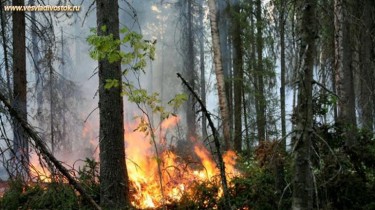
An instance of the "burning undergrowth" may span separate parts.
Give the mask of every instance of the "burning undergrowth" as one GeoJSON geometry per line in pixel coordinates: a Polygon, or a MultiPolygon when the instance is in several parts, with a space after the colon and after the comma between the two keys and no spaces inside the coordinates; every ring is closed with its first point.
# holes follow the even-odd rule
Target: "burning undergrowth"
{"type": "MultiPolygon", "coordinates": [[[[140,122],[133,124],[128,124],[125,129],[126,150],[128,173],[131,185],[132,203],[136,208],[156,208],[162,206],[180,202],[184,198],[194,196],[195,192],[194,190],[200,183],[209,183],[209,185],[217,187],[217,191],[216,199],[222,195],[222,190],[219,183],[219,172],[214,159],[204,145],[195,140],[178,142],[181,146],[177,146],[177,142],[168,142],[168,134],[173,133],[173,130],[179,121],[179,117],[173,116],[162,122],[158,128],[154,130],[154,137],[158,139],[152,139],[152,135],[139,128],[140,122]]],[[[236,156],[234,152],[228,151],[224,156],[224,161],[226,164],[228,180],[240,174],[234,168],[236,156]]],[[[170,134],[169,138],[172,138],[170,134]]]]}
{"type": "MultiPolygon", "coordinates": [[[[156,209],[167,206],[178,206],[182,205],[189,206],[196,205],[207,208],[217,208],[220,199],[223,193],[220,183],[219,170],[214,158],[209,150],[200,141],[193,139],[188,141],[184,140],[179,140],[175,135],[175,129],[180,120],[178,116],[171,116],[163,121],[158,127],[154,128],[152,132],[141,126],[148,123],[145,118],[139,117],[132,123],[125,125],[126,158],[130,187],[130,197],[131,203],[135,208],[142,209],[156,209]]],[[[83,184],[93,197],[99,202],[99,167],[97,163],[99,152],[97,146],[98,139],[96,132],[99,130],[91,124],[87,124],[83,130],[82,136],[89,144],[92,149],[93,160],[86,159],[84,167],[80,166],[78,170],[71,169],[71,172],[81,184],[83,184]]],[[[31,162],[30,173],[34,184],[29,184],[28,189],[35,190],[35,184],[40,182],[41,190],[47,191],[49,186],[55,182],[59,182],[67,186],[66,181],[56,174],[51,176],[52,173],[48,170],[48,164],[39,164],[43,163],[37,154],[32,154],[30,161],[31,162]]],[[[229,151],[222,156],[226,165],[226,175],[228,182],[233,178],[241,174],[235,169],[236,159],[236,153],[229,151]]],[[[43,196],[43,191],[39,193],[43,196]]]]}

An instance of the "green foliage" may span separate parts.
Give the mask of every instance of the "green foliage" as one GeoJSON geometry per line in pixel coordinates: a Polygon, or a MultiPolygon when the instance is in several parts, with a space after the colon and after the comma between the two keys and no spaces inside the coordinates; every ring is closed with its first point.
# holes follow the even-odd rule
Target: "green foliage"
{"type": "Polygon", "coordinates": [[[325,93],[321,94],[317,94],[317,95],[313,97],[313,110],[315,115],[319,115],[324,116],[329,113],[329,112],[334,106],[337,102],[338,101],[338,97],[335,95],[328,93],[325,93]]]}
{"type": "MultiPolygon", "coordinates": [[[[86,157],[84,166],[78,170],[78,175],[80,183],[81,183],[88,194],[98,203],[100,202],[100,195],[99,174],[99,163],[92,159],[87,158],[86,157]]],[[[83,205],[90,205],[83,200],[83,205]]]]}
{"type": "Polygon", "coordinates": [[[188,100],[188,96],[186,94],[182,93],[181,94],[177,94],[173,99],[168,102],[168,104],[172,106],[175,110],[176,109],[182,105],[182,104],[188,100]]]}
{"type": "Polygon", "coordinates": [[[119,81],[115,79],[108,79],[107,78],[106,83],[104,87],[106,89],[116,88],[119,87],[119,81]]]}
{"type": "MultiPolygon", "coordinates": [[[[242,209],[246,207],[249,209],[263,210],[270,209],[278,209],[281,195],[276,194],[277,190],[275,186],[276,168],[277,161],[275,150],[275,142],[265,142],[265,144],[258,146],[255,152],[249,157],[239,157],[237,165],[242,172],[243,176],[235,178],[232,182],[231,195],[232,193],[232,202],[238,209],[242,209]]],[[[290,209],[290,193],[287,191],[281,200],[280,207],[282,209],[290,209]]],[[[286,177],[290,177],[289,170],[285,170],[284,175],[286,177]]],[[[280,161],[286,161],[285,157],[280,157],[280,161]]]]}
{"type": "MultiPolygon", "coordinates": [[[[98,60],[107,60],[111,63],[121,61],[121,63],[129,67],[123,71],[123,75],[126,75],[129,69],[130,69],[136,72],[142,71],[143,73],[148,59],[154,60],[155,56],[155,41],[144,40],[141,34],[131,31],[127,27],[120,29],[120,33],[122,34],[123,38],[119,40],[114,39],[112,34],[106,35],[98,35],[95,29],[91,29],[91,34],[88,36],[87,41],[92,47],[90,54],[91,58],[98,60]],[[122,47],[128,50],[125,51],[120,49],[122,47]]],[[[173,113],[167,112],[165,107],[161,106],[161,101],[158,93],[153,93],[149,94],[145,89],[137,88],[130,82],[122,82],[122,95],[127,96],[130,101],[136,103],[145,113],[146,107],[154,113],[159,113],[162,119],[168,118],[173,113]]],[[[180,106],[187,100],[187,96],[184,94],[178,94],[176,97],[169,101],[169,105],[174,109],[176,109],[180,106]]],[[[107,79],[104,87],[105,89],[116,88],[120,86],[120,81],[113,79],[107,79]]],[[[102,26],[101,31],[106,33],[106,26],[102,26]]]]}
{"type": "MultiPolygon", "coordinates": [[[[121,35],[122,33],[123,38],[119,40],[113,38],[113,34],[105,35],[97,35],[96,29],[91,29],[91,34],[88,36],[87,41],[92,47],[90,51],[90,57],[96,60],[107,60],[111,63],[120,61],[121,63],[127,65],[131,65],[132,70],[141,70],[145,68],[147,59],[153,60],[155,57],[155,51],[154,42],[143,40],[143,36],[126,28],[124,28],[120,30],[121,35]],[[124,52],[119,48],[123,47],[127,49],[132,49],[128,52],[124,52]]],[[[102,26],[101,30],[104,32],[106,31],[106,26],[102,26]]]]}
{"type": "Polygon", "coordinates": [[[40,183],[36,184],[32,183],[26,186],[20,181],[11,181],[9,190],[5,193],[1,201],[1,209],[67,209],[79,209],[79,205],[78,200],[72,188],[68,184],[62,183],[40,183]]]}
{"type": "Polygon", "coordinates": [[[179,207],[176,209],[222,209],[220,208],[219,208],[221,204],[221,199],[217,199],[219,198],[219,192],[218,183],[214,182],[210,182],[209,181],[205,182],[194,182],[190,193],[185,193],[182,197],[179,203],[175,204],[179,207]]]}
{"type": "Polygon", "coordinates": [[[349,148],[345,146],[345,135],[341,134],[346,130],[343,125],[337,126],[321,125],[317,124],[314,129],[316,130],[313,141],[316,154],[312,159],[315,170],[314,172],[318,185],[318,191],[320,206],[331,209],[372,209],[375,205],[375,166],[375,142],[373,139],[373,133],[363,130],[352,130],[356,144],[349,148]]]}

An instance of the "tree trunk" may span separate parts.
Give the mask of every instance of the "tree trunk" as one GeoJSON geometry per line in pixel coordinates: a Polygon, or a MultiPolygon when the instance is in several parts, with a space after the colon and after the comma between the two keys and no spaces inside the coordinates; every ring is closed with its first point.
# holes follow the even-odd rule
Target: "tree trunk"
{"type": "Polygon", "coordinates": [[[228,108],[228,114],[229,118],[228,119],[230,134],[230,138],[229,142],[232,143],[233,119],[233,99],[232,76],[232,65],[231,54],[232,50],[231,49],[230,28],[230,24],[229,1],[225,0],[217,0],[218,10],[218,26],[220,29],[219,38],[220,36],[220,43],[221,55],[225,85],[225,89],[226,97],[228,108]]]}
{"type": "MultiPolygon", "coordinates": [[[[100,155],[100,197],[102,206],[109,209],[125,209],[129,203],[129,185],[125,159],[124,136],[123,107],[123,99],[121,95],[122,88],[121,83],[122,78],[121,65],[120,61],[110,63],[107,59],[99,60],[99,95],[100,129],[99,141],[100,155]],[[107,79],[115,79],[119,81],[119,87],[108,89],[103,88],[107,79]]],[[[114,39],[119,39],[119,20],[118,9],[119,11],[118,1],[96,0],[97,16],[97,28],[99,37],[113,34],[114,39]],[[106,31],[102,30],[102,26],[106,26],[106,31]]]]}
{"type": "Polygon", "coordinates": [[[301,12],[299,20],[301,46],[300,49],[301,50],[300,55],[302,65],[299,74],[298,104],[296,110],[296,115],[295,136],[293,137],[294,159],[294,174],[293,185],[292,208],[294,210],[308,210],[313,209],[313,184],[311,164],[311,138],[313,126],[312,90],[313,72],[315,45],[316,30],[315,23],[316,21],[315,16],[316,0],[304,0],[300,6],[299,11],[301,12]]]}
{"type": "Polygon", "coordinates": [[[373,61],[371,61],[371,52],[373,48],[371,37],[371,30],[370,32],[373,17],[370,15],[375,12],[373,7],[371,5],[371,0],[364,0],[363,3],[363,16],[360,18],[363,18],[362,32],[360,35],[361,39],[360,52],[360,60],[361,58],[360,67],[360,93],[359,100],[360,112],[360,116],[362,127],[371,131],[373,130],[374,117],[373,108],[374,105],[372,100],[370,99],[373,91],[375,87],[373,82],[375,78],[373,77],[374,65],[373,61]]]}
{"type": "MultiPolygon", "coordinates": [[[[346,0],[335,0],[334,5],[335,21],[334,19],[335,35],[335,83],[337,90],[337,95],[339,96],[338,105],[338,115],[337,124],[347,127],[356,127],[355,104],[355,99],[353,79],[352,66],[352,55],[350,41],[349,30],[349,26],[346,0]]],[[[347,141],[347,146],[351,146],[354,142],[354,138],[351,138],[349,133],[346,131],[347,141]]]]}
{"type": "MultiPolygon", "coordinates": [[[[4,10],[0,10],[1,26],[1,32],[2,44],[4,59],[5,68],[6,78],[6,85],[8,93],[8,96],[11,100],[12,96],[12,91],[11,84],[10,79],[11,81],[10,75],[10,71],[8,55],[8,47],[7,43],[8,43],[6,31],[6,15],[4,14],[4,10]]],[[[0,8],[3,8],[3,1],[0,1],[0,8]]],[[[0,69],[0,75],[2,75],[2,71],[0,69]]]]}
{"type": "Polygon", "coordinates": [[[230,136],[229,119],[229,115],[227,101],[225,93],[225,84],[223,72],[223,68],[221,59],[220,42],[219,31],[218,27],[217,18],[216,5],[215,0],[209,0],[208,2],[209,10],[209,14],[211,29],[212,42],[212,46],[214,54],[214,60],[215,72],[217,81],[217,85],[219,101],[219,106],[222,119],[223,129],[224,143],[225,141],[224,149],[227,150],[230,148],[230,136]]]}
{"type": "Polygon", "coordinates": [[[281,119],[282,136],[283,140],[282,145],[285,151],[286,144],[285,140],[286,132],[286,121],[285,100],[285,77],[286,73],[285,52],[285,21],[286,21],[285,17],[286,3],[285,5],[286,0],[281,0],[280,3],[280,11],[279,9],[280,15],[279,19],[280,35],[280,61],[281,65],[280,67],[281,73],[281,77],[280,98],[281,119]]]}
{"type": "MultiPolygon", "coordinates": [[[[285,155],[286,149],[286,126],[285,95],[285,77],[286,73],[285,54],[285,21],[286,0],[281,0],[279,3],[279,11],[280,17],[279,15],[280,38],[280,48],[281,76],[280,99],[281,118],[282,138],[281,143],[278,147],[279,154],[285,155]]],[[[276,173],[275,184],[278,196],[281,196],[285,185],[284,178],[284,164],[280,157],[280,160],[276,162],[276,173]]]]}
{"type": "Polygon", "coordinates": [[[266,139],[265,135],[266,123],[265,118],[266,106],[266,102],[264,94],[264,83],[263,79],[264,75],[263,60],[263,38],[262,36],[263,30],[262,11],[261,0],[257,0],[256,3],[256,18],[257,22],[256,24],[257,32],[256,36],[257,56],[257,79],[256,77],[257,83],[257,91],[256,89],[258,107],[257,114],[257,121],[258,137],[259,141],[262,141],[266,139]]]}
{"type": "MultiPolygon", "coordinates": [[[[200,62],[200,94],[203,105],[206,106],[206,89],[205,70],[205,61],[204,44],[204,40],[202,37],[199,42],[200,62]]],[[[204,15],[203,5],[205,1],[203,0],[201,1],[201,5],[199,8],[199,23],[200,31],[203,35],[204,33],[204,25],[203,21],[204,15]]],[[[202,113],[202,139],[206,139],[208,135],[207,132],[207,119],[206,115],[202,113]]]]}
{"type": "Polygon", "coordinates": [[[49,90],[50,114],[50,136],[51,152],[53,156],[55,153],[55,139],[54,130],[55,125],[54,120],[55,114],[54,107],[55,109],[54,90],[54,80],[52,59],[53,55],[52,50],[49,46],[48,50],[47,57],[46,55],[48,65],[49,73],[49,90]]]}
{"type": "MultiPolygon", "coordinates": [[[[192,8],[193,10],[192,0],[188,0],[187,3],[187,26],[188,24],[187,33],[188,33],[187,38],[187,49],[188,51],[186,57],[187,62],[186,64],[187,66],[186,73],[189,84],[194,88],[195,88],[195,62],[194,39],[193,19],[192,8]]],[[[193,140],[195,140],[196,134],[196,121],[195,100],[193,97],[189,97],[187,105],[186,116],[188,131],[188,139],[193,138],[193,140]]]]}
{"type": "Polygon", "coordinates": [[[242,34],[241,27],[241,20],[239,16],[240,12],[240,6],[238,0],[236,0],[231,7],[231,17],[234,28],[232,32],[233,44],[233,51],[234,73],[234,149],[239,153],[242,149],[242,110],[241,106],[242,102],[243,77],[243,60],[242,43],[241,32],[242,34]]]}
{"type": "MultiPolygon", "coordinates": [[[[13,39],[13,97],[13,104],[16,109],[20,114],[23,119],[27,122],[27,91],[26,68],[26,56],[25,23],[25,12],[13,12],[13,29],[12,33],[13,39]]],[[[20,175],[22,176],[27,175],[29,158],[28,153],[29,147],[27,137],[24,132],[23,128],[16,122],[13,123],[14,141],[14,149],[17,166],[16,175],[20,175]]],[[[11,5],[24,5],[24,0],[13,0],[11,5]]]]}

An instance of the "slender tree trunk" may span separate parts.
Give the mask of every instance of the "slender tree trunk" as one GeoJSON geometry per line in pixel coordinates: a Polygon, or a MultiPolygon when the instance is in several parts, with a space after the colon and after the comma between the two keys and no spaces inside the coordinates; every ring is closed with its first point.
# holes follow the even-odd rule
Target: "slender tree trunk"
{"type": "Polygon", "coordinates": [[[233,51],[234,73],[234,131],[234,149],[239,153],[242,149],[242,110],[241,106],[242,102],[243,78],[243,63],[242,40],[241,33],[242,35],[241,26],[241,19],[238,17],[240,13],[240,6],[238,0],[234,0],[231,10],[231,17],[234,29],[232,30],[233,46],[233,51]]]}
{"type": "Polygon", "coordinates": [[[53,74],[52,57],[53,56],[51,48],[49,46],[48,51],[47,56],[46,56],[48,64],[49,72],[49,89],[50,115],[50,136],[51,152],[53,156],[55,152],[55,140],[54,129],[55,125],[54,120],[55,115],[54,110],[55,105],[54,96],[54,78],[53,74]]]}
{"type": "Polygon", "coordinates": [[[250,153],[251,148],[250,141],[249,126],[248,119],[247,115],[248,117],[246,102],[244,86],[241,87],[243,87],[242,94],[243,113],[244,123],[245,135],[245,139],[246,149],[247,155],[250,155],[250,153]]]}
{"type": "MultiPolygon", "coordinates": [[[[206,106],[206,89],[205,70],[205,59],[204,44],[204,40],[202,37],[199,42],[200,64],[200,86],[201,99],[204,106],[206,106]]],[[[203,0],[201,1],[201,5],[199,8],[199,23],[200,31],[203,35],[204,33],[204,25],[203,21],[204,15],[203,5],[205,1],[203,0]]],[[[207,132],[207,118],[204,113],[203,115],[202,113],[202,139],[206,139],[208,135],[207,132]]]]}
{"type": "Polygon", "coordinates": [[[375,12],[373,7],[371,5],[371,0],[364,0],[363,3],[363,16],[362,14],[363,21],[363,25],[361,25],[362,28],[360,36],[361,40],[360,49],[360,56],[361,60],[360,65],[360,95],[359,99],[360,111],[360,116],[362,127],[371,131],[373,130],[374,119],[373,106],[374,108],[373,100],[369,99],[373,94],[374,88],[374,79],[373,75],[374,67],[373,61],[371,61],[371,52],[373,48],[371,37],[371,31],[372,18],[371,14],[375,12]],[[372,69],[372,71],[369,70],[372,69]]]}
{"type": "MultiPolygon", "coordinates": [[[[43,95],[42,78],[42,74],[40,71],[39,65],[40,55],[39,57],[38,41],[37,22],[35,12],[30,13],[31,19],[31,30],[32,50],[32,55],[34,67],[35,79],[36,82],[35,89],[37,101],[37,114],[36,112],[37,119],[41,120],[40,119],[42,113],[43,95]]],[[[35,0],[31,0],[29,5],[34,6],[35,4],[35,0]]]]}
{"type": "Polygon", "coordinates": [[[286,132],[286,124],[285,97],[285,77],[286,73],[285,52],[285,11],[286,3],[285,5],[286,0],[281,0],[280,7],[279,28],[280,26],[280,51],[281,75],[280,99],[281,118],[282,136],[283,140],[282,145],[283,146],[285,151],[286,144],[285,140],[286,132]]]}
{"type": "MultiPolygon", "coordinates": [[[[188,18],[187,22],[188,26],[187,31],[188,35],[187,36],[187,51],[188,49],[187,56],[187,71],[186,73],[189,84],[194,88],[195,88],[195,59],[194,40],[193,17],[193,10],[192,12],[193,7],[192,0],[188,0],[187,3],[187,18],[188,18]]],[[[189,140],[191,138],[195,139],[196,135],[196,121],[195,100],[193,97],[189,97],[187,105],[186,117],[188,130],[188,136],[189,140]]]]}
{"type": "MultiPolygon", "coordinates": [[[[122,88],[121,83],[122,79],[121,64],[119,61],[111,63],[105,59],[99,61],[99,101],[100,123],[99,148],[100,146],[100,197],[102,206],[109,209],[125,209],[129,203],[129,188],[128,177],[125,159],[124,136],[123,107],[123,99],[121,95],[122,88]],[[115,79],[119,81],[120,87],[108,89],[103,88],[107,79],[115,79]]],[[[103,36],[113,34],[114,39],[119,39],[119,18],[118,9],[119,11],[118,1],[96,0],[97,18],[97,25],[98,35],[103,36]],[[102,30],[102,26],[106,26],[106,31],[102,30]]]]}
{"type": "MultiPolygon", "coordinates": [[[[335,21],[334,19],[335,33],[335,79],[337,91],[338,96],[340,97],[338,101],[338,116],[337,123],[343,126],[348,127],[356,127],[355,104],[355,99],[353,79],[352,64],[352,55],[350,43],[349,29],[348,14],[348,6],[346,3],[347,0],[335,0],[334,5],[335,21]]],[[[348,132],[346,132],[347,146],[352,146],[354,140],[348,132]]]]}
{"type": "MultiPolygon", "coordinates": [[[[280,15],[279,19],[280,35],[280,51],[281,73],[281,78],[280,97],[281,121],[282,135],[282,139],[278,149],[279,153],[284,157],[286,150],[286,121],[285,116],[286,118],[285,103],[285,77],[286,73],[285,54],[285,20],[286,0],[282,0],[278,3],[280,8],[279,11],[280,15]]],[[[281,157],[276,164],[276,174],[275,183],[278,194],[280,197],[282,194],[285,183],[284,182],[284,164],[281,157]]]]}
{"type": "Polygon", "coordinates": [[[212,44],[214,55],[215,74],[216,74],[218,94],[219,100],[219,106],[222,119],[223,129],[224,143],[225,141],[224,149],[227,150],[230,148],[230,136],[229,119],[229,115],[227,101],[225,93],[225,84],[223,72],[223,68],[221,59],[220,42],[219,31],[218,27],[217,18],[216,5],[215,0],[208,0],[209,11],[209,15],[211,28],[212,44]]]}
{"type": "Polygon", "coordinates": [[[258,137],[259,141],[262,141],[266,139],[265,135],[266,127],[265,115],[266,111],[266,102],[264,94],[264,83],[263,79],[264,75],[263,60],[263,35],[262,37],[263,30],[262,9],[261,0],[256,0],[256,16],[257,24],[256,22],[257,33],[256,37],[257,55],[257,101],[258,105],[257,116],[257,121],[258,137]]]}
{"type": "MultiPolygon", "coordinates": [[[[25,12],[13,12],[13,29],[12,33],[13,39],[13,95],[14,99],[13,104],[16,109],[20,114],[23,119],[27,122],[27,91],[26,68],[26,58],[25,21],[25,12]]],[[[28,170],[28,161],[29,163],[28,153],[29,147],[27,138],[21,126],[15,121],[13,125],[14,139],[14,148],[16,159],[18,166],[21,170],[17,169],[16,173],[19,175],[26,175],[28,170]]],[[[11,5],[24,5],[24,0],[13,0],[11,5]]]]}
{"type": "MultiPolygon", "coordinates": [[[[67,103],[66,102],[67,98],[67,94],[66,91],[63,91],[62,96],[62,102],[63,100],[62,109],[62,114],[61,112],[62,118],[62,129],[61,133],[63,145],[62,146],[62,151],[72,152],[72,143],[69,139],[67,133],[67,128],[66,111],[68,111],[67,103]]],[[[61,66],[62,82],[60,82],[60,86],[61,88],[65,88],[65,84],[69,77],[69,75],[65,66],[65,62],[67,62],[65,59],[65,47],[64,32],[62,28],[61,29],[61,66]]]]}
{"type": "Polygon", "coordinates": [[[233,122],[233,102],[232,73],[231,46],[230,31],[230,27],[229,1],[225,0],[217,0],[218,10],[218,26],[220,29],[219,38],[220,36],[220,43],[221,55],[223,70],[225,85],[225,89],[226,97],[228,108],[228,114],[229,118],[228,119],[230,134],[230,144],[232,140],[233,122]]]}
{"type": "Polygon", "coordinates": [[[293,139],[294,157],[294,169],[293,185],[292,208],[294,210],[308,210],[313,209],[313,184],[311,164],[311,138],[313,126],[312,90],[313,73],[315,46],[316,28],[315,23],[316,21],[315,16],[316,0],[305,0],[300,4],[299,11],[303,14],[300,14],[299,22],[301,46],[300,49],[300,57],[302,60],[302,65],[299,74],[298,105],[296,109],[296,122],[293,139]]]}
{"type": "MultiPolygon", "coordinates": [[[[1,25],[1,30],[2,44],[4,59],[5,68],[6,78],[6,85],[8,89],[8,96],[11,100],[12,96],[12,91],[11,84],[10,79],[11,81],[10,75],[10,71],[8,55],[8,46],[7,44],[8,42],[6,34],[6,23],[5,19],[6,17],[4,13],[4,10],[1,9],[0,11],[1,25]]],[[[0,1],[0,8],[3,8],[3,1],[0,1]]],[[[0,73],[1,75],[1,71],[0,69],[0,73]]]]}

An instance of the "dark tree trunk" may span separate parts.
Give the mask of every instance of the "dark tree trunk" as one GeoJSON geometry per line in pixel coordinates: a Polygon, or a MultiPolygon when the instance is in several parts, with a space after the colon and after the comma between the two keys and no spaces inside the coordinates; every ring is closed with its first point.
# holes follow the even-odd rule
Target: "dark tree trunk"
{"type": "MultiPolygon", "coordinates": [[[[193,7],[192,0],[188,0],[187,3],[187,22],[188,26],[187,31],[188,35],[187,36],[187,49],[188,51],[186,57],[187,55],[187,66],[186,73],[189,84],[194,88],[195,88],[195,58],[194,41],[193,18],[193,7]]],[[[195,100],[193,97],[189,97],[187,105],[186,116],[188,131],[188,139],[193,138],[193,140],[195,140],[196,132],[196,121],[195,100]]]]}
{"type": "Polygon", "coordinates": [[[232,11],[231,17],[233,25],[232,37],[233,39],[233,51],[234,73],[234,131],[234,149],[239,153],[242,149],[242,110],[241,106],[242,102],[243,77],[243,59],[241,29],[241,21],[239,17],[240,11],[240,6],[238,1],[234,1],[234,3],[231,9],[232,11]]]}
{"type": "Polygon", "coordinates": [[[373,80],[375,79],[373,74],[374,70],[374,65],[373,61],[371,57],[371,52],[375,46],[372,44],[371,35],[371,30],[372,18],[375,18],[375,15],[371,16],[375,12],[375,8],[371,4],[372,0],[364,0],[363,3],[363,14],[361,18],[363,18],[362,32],[360,35],[361,40],[360,51],[360,60],[361,58],[360,67],[360,93],[359,100],[360,112],[360,116],[362,127],[371,131],[373,130],[374,117],[373,108],[374,106],[373,101],[370,97],[374,95],[373,91],[375,88],[373,80]]]}
{"type": "MultiPolygon", "coordinates": [[[[13,39],[13,104],[16,109],[20,114],[23,120],[27,121],[27,91],[26,68],[26,56],[25,23],[25,12],[13,12],[13,29],[12,33],[13,39]]],[[[28,170],[28,151],[29,147],[27,138],[21,126],[15,121],[13,125],[14,139],[14,146],[15,156],[17,164],[16,175],[26,175],[28,170]]],[[[24,0],[13,0],[12,3],[14,5],[24,5],[24,0]]]]}
{"type": "MultiPolygon", "coordinates": [[[[122,74],[120,61],[111,63],[105,59],[99,61],[99,99],[100,121],[100,133],[99,137],[100,157],[100,197],[102,206],[109,209],[126,209],[129,202],[129,187],[127,171],[125,159],[124,136],[123,107],[123,99],[121,95],[122,88],[121,83],[122,74]],[[119,87],[108,89],[103,88],[107,79],[115,79],[119,81],[119,87]]],[[[98,35],[103,36],[113,34],[114,39],[119,39],[119,20],[118,9],[119,11],[118,1],[96,0],[97,18],[97,25],[98,35]],[[107,30],[103,31],[101,26],[106,26],[107,30]]]]}
{"type": "MultiPolygon", "coordinates": [[[[204,106],[206,106],[206,89],[205,70],[205,61],[204,44],[204,40],[202,37],[199,42],[200,62],[200,81],[201,99],[204,106]]],[[[203,21],[204,16],[204,12],[203,8],[204,0],[201,1],[201,2],[199,14],[199,21],[200,33],[204,35],[204,25],[203,21]]],[[[204,113],[203,115],[202,113],[202,139],[206,139],[208,135],[207,132],[207,118],[204,113]]]]}
{"type": "MultiPolygon", "coordinates": [[[[4,10],[0,10],[1,26],[1,32],[2,44],[4,59],[5,68],[6,78],[6,86],[8,90],[8,94],[9,98],[12,98],[12,91],[11,84],[10,79],[11,81],[10,72],[9,62],[8,55],[8,47],[7,43],[8,43],[6,32],[6,15],[4,14],[4,10]]],[[[0,1],[0,8],[3,8],[3,1],[0,1]]],[[[2,76],[2,72],[0,69],[0,73],[2,76]]]]}
{"type": "Polygon", "coordinates": [[[281,78],[280,97],[280,101],[281,107],[280,105],[281,113],[281,120],[282,136],[283,140],[282,145],[285,151],[286,144],[285,140],[286,132],[286,125],[285,98],[285,77],[286,73],[285,52],[285,23],[286,19],[285,17],[286,3],[285,5],[286,0],[281,0],[280,3],[280,11],[279,9],[280,15],[279,19],[280,35],[280,59],[281,67],[280,65],[281,73],[281,78]]]}
{"type": "Polygon", "coordinates": [[[293,185],[292,208],[294,210],[308,210],[313,209],[313,181],[311,165],[311,138],[313,127],[312,89],[313,73],[315,46],[316,29],[315,24],[315,16],[316,0],[303,0],[299,6],[300,13],[299,18],[300,47],[300,55],[302,65],[298,75],[299,75],[298,104],[296,110],[296,124],[294,128],[293,146],[294,150],[294,170],[293,185]]]}
{"type": "Polygon", "coordinates": [[[257,113],[257,121],[258,137],[259,141],[262,141],[266,139],[265,135],[266,125],[266,121],[265,117],[266,111],[266,102],[264,94],[264,82],[263,77],[264,79],[263,57],[263,37],[262,35],[263,31],[262,8],[261,4],[261,0],[257,0],[256,3],[256,16],[257,24],[256,22],[257,33],[256,37],[257,57],[257,89],[256,91],[258,108],[257,113]]]}
{"type": "MultiPolygon", "coordinates": [[[[279,11],[280,17],[279,15],[280,38],[280,53],[281,73],[280,71],[281,76],[280,99],[281,118],[282,138],[281,143],[278,148],[280,154],[284,155],[286,151],[286,121],[285,98],[285,77],[286,73],[285,52],[285,23],[286,19],[285,16],[286,4],[286,0],[281,0],[279,3],[279,11]]],[[[284,164],[281,159],[276,162],[276,172],[275,185],[277,190],[278,196],[281,196],[285,185],[284,178],[284,164]]]]}
{"type": "MultiPolygon", "coordinates": [[[[338,114],[337,123],[347,128],[351,128],[356,126],[355,103],[354,84],[353,84],[352,59],[351,40],[349,35],[350,25],[348,19],[348,7],[347,0],[335,0],[334,8],[335,16],[335,62],[335,79],[337,91],[337,95],[339,96],[338,105],[338,114]]],[[[352,138],[351,131],[346,131],[346,141],[347,146],[353,145],[354,138],[352,138]]]]}

